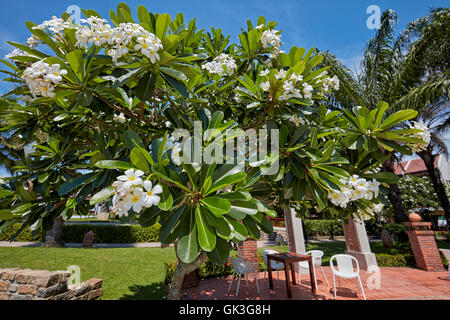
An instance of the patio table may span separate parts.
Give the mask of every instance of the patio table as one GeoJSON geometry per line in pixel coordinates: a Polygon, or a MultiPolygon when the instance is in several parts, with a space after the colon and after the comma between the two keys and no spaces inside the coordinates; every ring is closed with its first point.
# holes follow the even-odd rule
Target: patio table
{"type": "Polygon", "coordinates": [[[291,269],[292,282],[295,286],[296,282],[295,270],[293,264],[293,263],[303,261],[308,261],[310,274],[311,286],[312,291],[315,295],[316,292],[315,279],[313,268],[312,258],[310,255],[288,252],[289,253],[266,254],[267,260],[269,280],[269,288],[273,290],[273,282],[272,275],[271,260],[277,261],[283,263],[285,267],[285,273],[287,292],[288,297],[292,297],[292,292],[289,279],[289,265],[291,269]]]}

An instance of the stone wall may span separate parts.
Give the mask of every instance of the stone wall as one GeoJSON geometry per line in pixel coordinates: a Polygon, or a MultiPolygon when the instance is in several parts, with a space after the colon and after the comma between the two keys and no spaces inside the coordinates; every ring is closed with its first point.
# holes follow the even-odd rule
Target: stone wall
{"type": "Polygon", "coordinates": [[[67,271],[53,271],[10,268],[7,269],[0,269],[0,300],[93,300],[99,298],[102,294],[102,279],[92,278],[82,283],[68,287],[68,281],[71,274],[67,271]]]}

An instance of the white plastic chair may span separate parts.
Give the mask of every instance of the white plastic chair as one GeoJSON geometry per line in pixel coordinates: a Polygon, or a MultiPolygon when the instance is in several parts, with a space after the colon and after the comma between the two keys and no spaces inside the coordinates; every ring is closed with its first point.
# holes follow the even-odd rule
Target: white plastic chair
{"type": "MultiPolygon", "coordinates": [[[[264,250],[263,252],[262,250],[262,255],[266,268],[264,272],[264,279],[266,278],[266,274],[268,269],[267,256],[269,254],[275,254],[279,253],[278,251],[274,250],[264,250]]],[[[279,271],[285,268],[283,263],[272,260],[271,261],[271,269],[277,271],[278,281],[279,279],[279,271]]]]}
{"type": "Polygon", "coordinates": [[[258,295],[259,295],[258,274],[253,262],[244,259],[240,257],[231,257],[230,260],[234,271],[232,277],[228,290],[228,294],[230,292],[234,278],[238,275],[238,279],[239,278],[237,287],[236,292],[236,296],[238,296],[239,289],[240,285],[241,276],[244,275],[248,288],[248,279],[247,275],[251,273],[255,273],[255,278],[258,295]]]}
{"type": "MultiPolygon", "coordinates": [[[[317,267],[321,267],[320,268],[328,286],[329,286],[329,283],[322,267],[322,258],[324,254],[323,251],[319,250],[312,250],[305,253],[308,254],[312,256],[313,266],[313,270],[315,278],[315,284],[317,289],[317,276],[315,271],[317,267]]],[[[300,268],[299,273],[299,282],[301,285],[301,275],[303,270],[309,271],[309,262],[307,261],[302,261],[298,263],[300,268]]]]}
{"type": "MultiPolygon", "coordinates": [[[[339,254],[331,257],[330,261],[330,265],[333,275],[334,290],[335,300],[336,298],[336,283],[335,278],[338,277],[349,279],[353,278],[357,278],[362,293],[365,301],[366,297],[364,291],[359,274],[359,264],[356,258],[350,255],[344,254],[339,254]],[[333,262],[335,259],[337,264],[337,270],[333,262]],[[355,263],[356,267],[356,272],[354,269],[353,262],[355,263]]],[[[339,288],[340,286],[340,280],[339,282],[339,288]]]]}

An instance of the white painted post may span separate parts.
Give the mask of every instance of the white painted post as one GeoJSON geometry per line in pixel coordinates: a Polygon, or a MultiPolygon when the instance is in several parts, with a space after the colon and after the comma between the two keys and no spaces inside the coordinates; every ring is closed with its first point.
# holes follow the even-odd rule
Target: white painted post
{"type": "Polygon", "coordinates": [[[371,250],[367,234],[364,223],[362,219],[354,218],[349,218],[348,224],[344,224],[344,232],[346,243],[347,251],[344,253],[354,256],[358,261],[361,270],[367,271],[376,269],[378,267],[375,254],[371,252],[371,250]]]}
{"type": "MultiPolygon", "coordinates": [[[[286,206],[284,209],[284,213],[285,217],[287,231],[289,252],[302,253],[303,255],[306,251],[303,230],[302,226],[302,222],[300,218],[296,217],[296,213],[295,209],[286,206]]],[[[298,273],[298,266],[299,265],[295,264],[295,268],[298,273]]]]}

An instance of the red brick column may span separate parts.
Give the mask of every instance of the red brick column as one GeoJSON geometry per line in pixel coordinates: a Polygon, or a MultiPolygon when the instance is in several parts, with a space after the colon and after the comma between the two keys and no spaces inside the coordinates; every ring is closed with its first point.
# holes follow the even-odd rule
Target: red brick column
{"type": "Polygon", "coordinates": [[[434,233],[431,229],[431,223],[427,222],[410,222],[404,223],[409,229],[407,232],[415,259],[418,268],[428,271],[434,272],[435,271],[444,271],[444,269],[436,243],[434,233]]]}
{"type": "Polygon", "coordinates": [[[254,264],[256,270],[258,271],[259,264],[258,263],[257,241],[252,238],[249,238],[246,240],[238,243],[238,256],[244,258],[245,260],[252,261],[254,264]]]}

